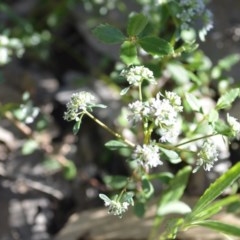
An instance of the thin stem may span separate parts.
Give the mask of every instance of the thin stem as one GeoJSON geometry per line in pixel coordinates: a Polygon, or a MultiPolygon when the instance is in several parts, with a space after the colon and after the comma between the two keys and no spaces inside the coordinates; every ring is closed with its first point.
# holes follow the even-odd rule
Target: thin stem
{"type": "Polygon", "coordinates": [[[174,147],[178,147],[189,143],[197,141],[203,139],[218,135],[219,134],[213,133],[215,134],[211,134],[207,135],[197,138],[190,140],[187,141],[179,144],[174,147]]]}
{"type": "Polygon", "coordinates": [[[141,102],[143,98],[142,95],[142,87],[140,83],[139,86],[139,99],[141,102]]]}
{"type": "Polygon", "coordinates": [[[122,140],[128,145],[133,148],[135,147],[135,144],[134,144],[128,140],[126,139],[121,135],[110,128],[101,121],[95,117],[90,113],[87,111],[83,112],[86,114],[99,125],[107,131],[113,135],[117,138],[122,140]]]}

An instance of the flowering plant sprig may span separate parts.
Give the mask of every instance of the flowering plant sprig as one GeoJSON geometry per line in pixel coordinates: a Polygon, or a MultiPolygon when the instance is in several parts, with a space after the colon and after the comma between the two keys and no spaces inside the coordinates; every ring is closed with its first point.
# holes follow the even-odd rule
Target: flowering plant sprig
{"type": "Polygon", "coordinates": [[[125,192],[127,193],[122,193],[120,196],[116,195],[113,198],[113,200],[109,199],[105,194],[99,194],[99,197],[104,201],[105,205],[106,206],[107,206],[109,210],[107,211],[111,214],[119,216],[121,218],[123,213],[127,211],[129,206],[132,205],[133,207],[134,203],[133,198],[134,194],[131,192],[125,192]]]}
{"type": "MultiPolygon", "coordinates": [[[[240,94],[239,88],[224,92],[212,108],[207,110],[200,103],[202,94],[206,91],[204,79],[179,65],[183,59],[176,59],[183,53],[189,54],[190,45],[186,48],[185,42],[174,34],[172,42],[170,42],[149,33],[147,17],[142,14],[133,14],[129,17],[126,34],[110,25],[101,25],[92,32],[103,42],[114,44],[121,43],[121,58],[127,66],[119,74],[128,82],[128,86],[119,92],[123,99],[128,92],[130,101],[127,105],[127,113],[124,117],[128,120],[129,131],[137,136],[132,140],[127,139],[121,131],[117,132],[107,126],[94,116],[93,108],[104,106],[96,104],[95,99],[90,93],[82,92],[74,94],[67,105],[67,110],[64,117],[67,121],[75,121],[79,125],[73,129],[75,133],[79,130],[82,116],[86,115],[114,136],[115,140],[108,141],[105,145],[114,151],[126,147],[130,152],[128,158],[130,173],[126,178],[122,177],[123,182],[120,193],[111,197],[102,193],[98,194],[108,209],[109,214],[121,216],[133,205],[138,216],[143,216],[146,202],[156,193],[152,180],[157,179],[167,184],[165,190],[160,193],[160,199],[157,205],[156,223],[151,234],[151,239],[156,239],[156,231],[167,213],[176,213],[184,215],[172,221],[173,225],[162,234],[163,239],[174,239],[179,231],[197,225],[201,225],[201,221],[220,211],[217,204],[210,205],[223,191],[227,187],[240,176],[240,163],[216,181],[201,197],[193,210],[185,203],[180,200],[188,183],[190,174],[202,168],[206,171],[211,171],[220,157],[218,142],[214,141],[214,137],[219,136],[230,139],[239,138],[240,124],[237,119],[228,114],[225,121],[219,117],[219,110],[228,108],[240,94]],[[168,161],[172,164],[181,163],[186,166],[179,170],[174,177],[161,172],[168,161]],[[184,86],[178,82],[180,73],[185,73],[184,86]],[[175,86],[162,84],[165,78],[170,84],[176,79],[175,86]],[[150,64],[139,64],[146,59],[146,54],[150,64]],[[176,209],[176,202],[182,209],[176,209]],[[162,71],[153,71],[159,68],[162,71]],[[145,56],[141,55],[144,50],[145,56]],[[149,89],[153,90],[146,94],[149,89]]],[[[179,1],[179,13],[175,16],[186,25],[190,23],[190,19],[181,19],[181,14],[187,13],[191,19],[198,15],[205,19],[205,6],[202,1],[179,1]]],[[[219,224],[218,230],[225,232],[226,226],[219,224]]],[[[179,31],[183,30],[179,22],[175,22],[179,31]]],[[[191,57],[183,60],[191,65],[191,57]]],[[[164,4],[171,4],[176,1],[168,1],[164,4]]],[[[205,228],[213,225],[205,223],[205,228]]],[[[195,45],[190,51],[196,51],[195,45]]],[[[229,230],[228,234],[237,234],[229,230]]],[[[232,200],[225,203],[229,204],[232,200]]],[[[240,228],[238,233],[240,237],[240,228]]]]}

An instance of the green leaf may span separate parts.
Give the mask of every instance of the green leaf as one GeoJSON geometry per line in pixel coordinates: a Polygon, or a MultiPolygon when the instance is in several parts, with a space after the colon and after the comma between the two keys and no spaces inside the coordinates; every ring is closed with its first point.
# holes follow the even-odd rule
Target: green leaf
{"type": "Polygon", "coordinates": [[[239,95],[240,91],[240,88],[234,88],[227,92],[218,99],[216,107],[216,110],[224,109],[230,107],[231,107],[231,105],[239,95]]]}
{"type": "Polygon", "coordinates": [[[123,41],[125,42],[121,45],[120,56],[120,57],[123,62],[128,65],[133,64],[139,64],[139,61],[137,57],[137,49],[135,44],[129,41],[123,41]]]}
{"type": "Polygon", "coordinates": [[[211,72],[211,76],[213,79],[217,79],[221,77],[222,71],[220,67],[219,66],[215,66],[212,70],[211,72]]]}
{"type": "Polygon", "coordinates": [[[163,192],[162,196],[160,199],[158,206],[158,211],[162,211],[159,209],[171,202],[173,202],[179,200],[182,196],[186,187],[187,183],[188,183],[188,179],[192,170],[193,169],[189,166],[187,166],[180,170],[179,170],[175,177],[171,180],[169,185],[167,189],[163,192]]]}
{"type": "Polygon", "coordinates": [[[143,176],[142,181],[142,187],[144,194],[144,195],[146,198],[147,199],[151,197],[153,195],[154,191],[153,185],[151,183],[145,176],[143,176]]]}
{"type": "Polygon", "coordinates": [[[109,198],[107,198],[109,197],[104,194],[101,194],[100,192],[99,197],[100,198],[106,203],[110,203],[109,204],[113,201],[109,198]]]}
{"type": "Polygon", "coordinates": [[[199,76],[190,71],[187,72],[189,77],[192,81],[192,82],[196,83],[197,86],[201,86],[202,84],[202,80],[203,79],[199,78],[199,76]]]}
{"type": "Polygon", "coordinates": [[[77,173],[77,169],[75,165],[72,161],[68,160],[67,162],[68,163],[64,165],[63,168],[63,172],[65,179],[70,180],[74,179],[76,177],[77,173]]]}
{"type": "Polygon", "coordinates": [[[221,69],[229,71],[227,70],[230,70],[233,66],[234,65],[240,61],[240,55],[238,54],[232,54],[222,59],[218,62],[218,65],[221,69]]]}
{"type": "Polygon", "coordinates": [[[163,148],[160,147],[161,151],[165,154],[170,162],[174,164],[180,163],[182,161],[178,154],[176,152],[172,150],[170,150],[163,148]]]}
{"type": "Polygon", "coordinates": [[[101,41],[105,43],[111,44],[122,43],[125,39],[126,38],[122,32],[118,29],[108,24],[102,24],[98,26],[93,30],[93,34],[101,41]]]}
{"type": "Polygon", "coordinates": [[[191,212],[191,208],[185,203],[181,201],[173,201],[166,204],[160,208],[158,208],[157,214],[158,216],[162,216],[170,214],[186,214],[191,212]]]}
{"type": "Polygon", "coordinates": [[[200,112],[200,107],[198,99],[192,94],[190,93],[185,93],[185,98],[190,107],[193,111],[200,112]]]}
{"type": "Polygon", "coordinates": [[[117,150],[121,148],[125,148],[129,146],[123,142],[115,140],[111,140],[106,143],[105,144],[106,147],[111,150],[117,150]]]}
{"type": "Polygon", "coordinates": [[[130,88],[131,87],[127,87],[123,89],[122,89],[120,93],[121,96],[126,94],[130,88]]]}
{"type": "Polygon", "coordinates": [[[134,211],[135,215],[139,217],[143,217],[145,213],[145,204],[143,202],[137,201],[136,200],[134,207],[134,211]]]}
{"type": "Polygon", "coordinates": [[[230,126],[228,126],[225,122],[220,119],[219,120],[215,122],[214,126],[214,130],[219,134],[220,134],[231,137],[231,130],[230,126]]]}
{"type": "Polygon", "coordinates": [[[44,160],[43,164],[47,171],[58,171],[62,169],[62,165],[55,159],[54,158],[46,157],[44,160]]]}
{"type": "Polygon", "coordinates": [[[185,84],[189,82],[189,75],[187,71],[182,65],[175,63],[170,63],[167,65],[167,69],[170,73],[172,78],[179,84],[185,84]]]}
{"type": "Polygon", "coordinates": [[[135,14],[131,15],[128,21],[127,28],[127,32],[129,36],[134,36],[138,35],[143,31],[146,26],[148,22],[148,21],[147,17],[142,14],[135,14]]]}
{"type": "Polygon", "coordinates": [[[38,142],[34,140],[30,139],[32,140],[27,140],[22,147],[22,150],[21,151],[23,155],[28,155],[34,152],[39,146],[38,142]]]}
{"type": "Polygon", "coordinates": [[[212,109],[209,114],[208,117],[208,122],[210,123],[214,123],[219,119],[219,115],[218,111],[217,111],[214,109],[212,109]]]}
{"type": "Polygon", "coordinates": [[[37,120],[38,121],[35,121],[36,126],[36,130],[39,131],[41,131],[47,129],[47,128],[49,125],[49,124],[48,120],[46,116],[41,115],[37,120]]]}
{"type": "Polygon", "coordinates": [[[163,183],[169,184],[170,181],[172,181],[170,180],[174,178],[174,175],[172,173],[168,172],[159,172],[161,173],[151,174],[148,176],[149,181],[150,180],[157,179],[161,181],[163,183]]]}
{"type": "Polygon", "coordinates": [[[198,201],[195,206],[192,213],[192,216],[195,216],[203,211],[219,196],[221,195],[224,190],[228,187],[235,181],[240,177],[240,163],[238,163],[235,165],[225,173],[221,176],[212,184],[210,186],[204,193],[198,201]]]}
{"type": "Polygon", "coordinates": [[[105,184],[114,189],[121,189],[126,186],[126,185],[128,181],[128,177],[119,175],[109,176],[111,175],[106,175],[106,177],[105,175],[103,179],[105,183],[105,184]]]}
{"type": "Polygon", "coordinates": [[[202,226],[205,227],[209,228],[218,232],[221,232],[229,235],[238,236],[239,238],[240,234],[240,227],[235,226],[228,224],[213,220],[203,220],[205,221],[200,221],[195,223],[194,225],[202,226]]]}
{"type": "Polygon", "coordinates": [[[73,133],[75,136],[78,132],[80,128],[81,124],[82,120],[81,122],[82,118],[83,115],[81,115],[80,119],[77,121],[75,123],[73,127],[73,133]]]}
{"type": "Polygon", "coordinates": [[[126,202],[133,206],[134,206],[134,199],[133,201],[134,193],[132,192],[126,192],[122,195],[121,200],[122,204],[124,202],[126,202]]]}
{"type": "Polygon", "coordinates": [[[143,49],[148,53],[154,55],[162,56],[171,54],[173,53],[173,49],[171,45],[165,40],[154,36],[149,36],[138,39],[138,42],[143,49]]]}
{"type": "Polygon", "coordinates": [[[239,196],[237,195],[231,195],[233,196],[229,196],[214,202],[207,207],[198,214],[193,216],[195,217],[195,218],[203,220],[204,219],[210,218],[212,216],[216,214],[223,209],[223,207],[228,205],[232,203],[239,202],[240,202],[239,196]]]}

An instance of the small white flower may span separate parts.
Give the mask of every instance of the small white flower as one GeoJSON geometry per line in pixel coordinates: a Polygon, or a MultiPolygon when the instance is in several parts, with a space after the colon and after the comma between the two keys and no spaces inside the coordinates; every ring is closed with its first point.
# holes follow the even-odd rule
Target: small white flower
{"type": "Polygon", "coordinates": [[[96,102],[96,98],[91,93],[83,91],[80,92],[72,94],[70,101],[67,103],[66,108],[67,106],[67,110],[64,114],[64,119],[68,121],[76,120],[76,119],[81,112],[84,111],[89,110],[96,102]]]}
{"type": "Polygon", "coordinates": [[[170,101],[171,104],[177,112],[181,112],[183,111],[183,107],[181,105],[181,99],[176,93],[168,91],[166,91],[165,94],[166,98],[170,101]]]}
{"type": "Polygon", "coordinates": [[[141,81],[146,80],[153,83],[156,83],[154,77],[153,72],[147,68],[143,66],[134,66],[136,67],[132,67],[129,69],[124,69],[121,73],[122,76],[126,78],[126,79],[129,83],[129,84],[134,86],[138,86],[143,82],[141,81]]]}
{"type": "Polygon", "coordinates": [[[197,166],[203,166],[204,170],[206,171],[210,171],[213,166],[214,162],[217,161],[218,161],[218,153],[216,147],[214,143],[208,139],[203,144],[202,148],[198,154],[197,154],[199,158],[197,162],[197,166]]]}
{"type": "Polygon", "coordinates": [[[159,150],[158,146],[154,145],[154,143],[148,145],[144,144],[143,146],[137,145],[133,153],[132,157],[136,160],[142,165],[148,167],[156,167],[163,164],[161,160],[160,162],[160,157],[159,150]]]}
{"type": "Polygon", "coordinates": [[[139,101],[134,101],[136,102],[131,103],[128,105],[129,109],[131,112],[128,117],[129,120],[135,124],[136,123],[141,121],[142,119],[142,112],[144,108],[143,102],[139,101]]]}
{"type": "Polygon", "coordinates": [[[161,128],[173,126],[176,122],[177,114],[177,112],[171,104],[169,100],[167,99],[160,99],[160,94],[157,94],[156,98],[152,99],[150,99],[150,103],[151,115],[153,116],[155,124],[159,127],[161,128]]]}
{"type": "Polygon", "coordinates": [[[237,119],[233,117],[228,114],[227,115],[227,121],[231,129],[231,134],[232,132],[233,137],[236,137],[239,141],[240,137],[240,124],[237,120],[237,119]]]}
{"type": "Polygon", "coordinates": [[[133,198],[133,194],[130,192],[128,192],[124,194],[123,195],[119,200],[118,195],[115,196],[113,200],[109,198],[104,194],[99,194],[99,196],[104,202],[104,204],[107,208],[108,206],[108,213],[111,214],[119,216],[121,218],[123,213],[127,211],[129,206],[132,205],[132,206],[134,205],[133,198]]]}
{"type": "Polygon", "coordinates": [[[136,101],[128,105],[130,112],[128,116],[128,120],[134,123],[134,124],[143,120],[148,121],[154,124],[157,131],[161,136],[160,141],[165,142],[173,142],[180,133],[180,127],[178,116],[178,112],[182,111],[181,101],[180,97],[176,94],[172,92],[166,92],[166,98],[161,98],[161,93],[158,93],[155,98],[152,98],[145,102],[136,101]]]}
{"type": "Polygon", "coordinates": [[[132,122],[134,124],[143,120],[144,117],[149,117],[150,111],[150,107],[148,106],[148,102],[142,102],[138,100],[134,102],[129,104],[128,106],[131,113],[128,116],[128,120],[132,122]]]}
{"type": "Polygon", "coordinates": [[[180,119],[177,119],[176,123],[173,125],[167,128],[166,127],[164,128],[157,129],[157,133],[161,136],[160,139],[161,142],[163,142],[176,143],[178,137],[181,131],[181,123],[180,119]]]}

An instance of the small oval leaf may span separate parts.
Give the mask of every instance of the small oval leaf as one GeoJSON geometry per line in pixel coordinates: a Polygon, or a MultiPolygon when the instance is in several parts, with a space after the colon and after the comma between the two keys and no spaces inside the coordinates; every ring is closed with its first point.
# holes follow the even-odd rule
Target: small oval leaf
{"type": "Polygon", "coordinates": [[[133,64],[139,64],[139,61],[137,57],[137,49],[135,44],[129,41],[125,41],[121,46],[120,55],[121,60],[126,64],[128,65],[133,64]]]}
{"type": "Polygon", "coordinates": [[[111,140],[106,143],[105,144],[106,147],[111,150],[116,150],[120,148],[124,148],[128,147],[128,145],[120,141],[115,140],[111,140]]]}
{"type": "Polygon", "coordinates": [[[166,155],[169,161],[174,164],[180,163],[182,161],[178,154],[174,151],[173,150],[169,150],[164,148],[160,148],[161,150],[164,154],[165,155],[166,155]]]}
{"type": "Polygon", "coordinates": [[[240,88],[234,88],[236,89],[231,89],[231,90],[227,92],[218,99],[216,107],[216,110],[224,109],[230,107],[231,105],[239,95],[240,91],[240,88]]]}
{"type": "Polygon", "coordinates": [[[143,217],[145,213],[145,204],[142,202],[138,201],[136,202],[135,203],[134,208],[134,212],[137,217],[143,217]]]}
{"type": "Polygon", "coordinates": [[[77,173],[77,169],[75,165],[72,161],[68,160],[67,164],[63,166],[63,171],[65,179],[70,180],[74,179],[76,177],[77,173]]]}
{"type": "Polygon", "coordinates": [[[142,180],[142,190],[143,188],[145,198],[148,199],[153,195],[154,191],[154,189],[152,183],[145,177],[143,177],[142,180]]]}
{"type": "Polygon", "coordinates": [[[191,208],[185,203],[181,201],[172,201],[174,202],[170,202],[163,206],[159,208],[158,207],[157,214],[158,216],[162,216],[170,214],[186,214],[191,212],[191,208]]]}
{"type": "Polygon", "coordinates": [[[108,175],[103,177],[105,178],[103,179],[106,184],[107,185],[112,188],[115,189],[120,189],[126,186],[126,185],[128,181],[128,177],[119,175],[116,175],[112,176],[108,175]]]}
{"type": "Polygon", "coordinates": [[[78,132],[80,128],[81,124],[81,119],[75,123],[73,127],[73,133],[75,136],[78,132]]]}
{"type": "Polygon", "coordinates": [[[125,95],[128,91],[130,88],[131,87],[127,87],[123,89],[122,89],[120,93],[121,96],[125,95]]]}
{"type": "Polygon", "coordinates": [[[240,61],[240,54],[231,54],[224,58],[219,61],[218,65],[221,69],[229,71],[234,65],[240,61]]]}
{"type": "Polygon", "coordinates": [[[214,109],[212,109],[209,114],[208,117],[208,122],[210,123],[214,123],[219,119],[219,115],[218,111],[217,111],[214,109]]]}
{"type": "Polygon", "coordinates": [[[38,142],[34,140],[30,140],[32,139],[28,140],[27,140],[22,147],[22,150],[21,151],[23,155],[28,155],[33,153],[39,146],[38,142]]]}
{"type": "Polygon", "coordinates": [[[199,102],[195,96],[193,94],[189,93],[185,93],[185,97],[187,102],[192,110],[198,112],[200,112],[200,108],[201,108],[199,104],[199,102]]]}
{"type": "Polygon", "coordinates": [[[143,31],[146,26],[148,22],[148,21],[147,17],[142,14],[132,14],[129,19],[128,22],[127,28],[127,32],[129,36],[135,36],[139,34],[143,31]]]}
{"type": "Polygon", "coordinates": [[[98,26],[93,30],[93,34],[101,41],[105,43],[112,44],[120,43],[124,41],[126,37],[124,35],[120,30],[108,24],[102,24],[98,26]]]}
{"type": "Polygon", "coordinates": [[[173,49],[171,45],[165,40],[154,36],[148,36],[146,37],[140,38],[138,42],[143,49],[150,54],[155,55],[161,56],[168,55],[173,53],[173,49]]]}

